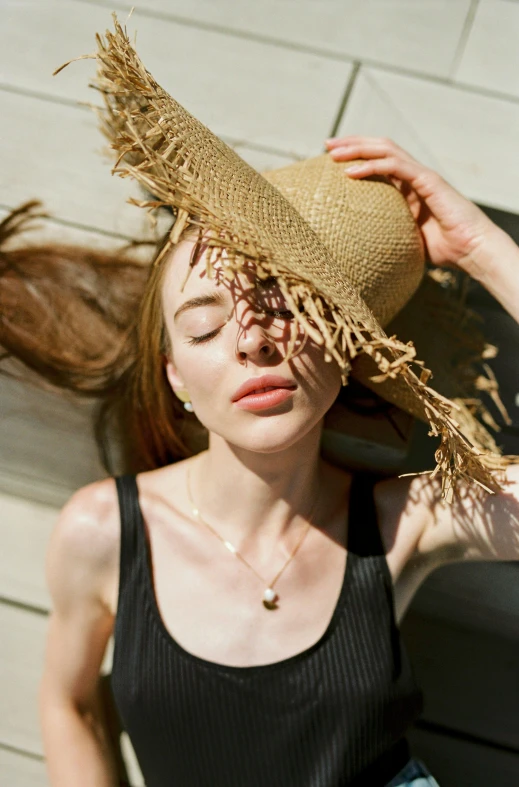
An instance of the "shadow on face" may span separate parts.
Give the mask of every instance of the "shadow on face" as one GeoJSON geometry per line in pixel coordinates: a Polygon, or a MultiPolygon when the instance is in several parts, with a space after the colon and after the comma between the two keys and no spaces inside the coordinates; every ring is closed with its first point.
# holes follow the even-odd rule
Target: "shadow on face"
{"type": "MultiPolygon", "coordinates": [[[[275,279],[259,279],[252,268],[245,267],[233,279],[227,278],[221,264],[215,262],[214,267],[207,266],[204,253],[192,256],[197,247],[194,238],[180,241],[171,254],[163,280],[162,303],[170,347],[166,370],[173,391],[187,391],[198,419],[211,432],[231,442],[253,450],[271,452],[293,445],[319,424],[340,390],[340,371],[335,362],[325,362],[323,349],[308,337],[288,306],[275,279]],[[274,376],[281,386],[291,387],[292,394],[271,407],[252,409],[236,404],[236,393],[249,381],[264,380],[266,375],[274,376]]],[[[277,387],[275,381],[268,386],[277,387]]]]}

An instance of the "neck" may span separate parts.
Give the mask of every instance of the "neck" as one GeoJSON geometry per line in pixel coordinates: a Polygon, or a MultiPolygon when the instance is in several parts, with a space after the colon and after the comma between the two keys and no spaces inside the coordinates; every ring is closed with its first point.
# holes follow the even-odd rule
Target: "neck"
{"type": "Polygon", "coordinates": [[[293,446],[278,452],[265,454],[245,450],[230,444],[217,435],[211,433],[209,449],[198,456],[191,465],[191,490],[194,501],[203,518],[215,527],[239,549],[249,542],[264,541],[271,544],[283,538],[290,529],[310,515],[318,495],[321,461],[319,456],[322,425],[318,425],[293,446]]]}

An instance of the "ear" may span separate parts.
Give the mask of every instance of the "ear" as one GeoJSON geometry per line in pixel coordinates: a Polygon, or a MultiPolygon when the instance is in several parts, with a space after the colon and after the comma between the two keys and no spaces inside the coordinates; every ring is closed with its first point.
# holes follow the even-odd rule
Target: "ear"
{"type": "Polygon", "coordinates": [[[168,356],[164,356],[164,360],[166,373],[169,383],[172,389],[175,393],[180,390],[185,388],[184,382],[177,372],[176,368],[173,363],[172,359],[168,356]]]}

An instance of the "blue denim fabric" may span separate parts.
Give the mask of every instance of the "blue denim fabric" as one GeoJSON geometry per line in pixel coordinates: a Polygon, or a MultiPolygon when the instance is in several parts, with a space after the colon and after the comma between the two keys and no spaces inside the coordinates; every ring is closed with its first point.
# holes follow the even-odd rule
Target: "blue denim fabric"
{"type": "Polygon", "coordinates": [[[438,783],[430,773],[426,767],[419,759],[413,758],[407,764],[385,787],[439,787],[438,783]]]}

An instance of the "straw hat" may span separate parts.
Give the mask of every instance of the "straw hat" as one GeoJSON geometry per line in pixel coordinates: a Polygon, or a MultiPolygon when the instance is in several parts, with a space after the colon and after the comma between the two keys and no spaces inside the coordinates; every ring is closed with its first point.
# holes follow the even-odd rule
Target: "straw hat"
{"type": "Polygon", "coordinates": [[[209,268],[217,258],[230,278],[245,264],[254,265],[258,277],[275,276],[294,316],[289,354],[294,351],[298,325],[324,349],[326,359],[337,361],[346,384],[349,374],[401,409],[430,423],[432,433],[441,437],[435,456],[444,496],[449,499],[458,478],[470,479],[496,492],[501,487],[492,471],[502,470],[512,459],[500,456],[492,436],[475,417],[476,412],[490,425],[493,419],[480,401],[478,389],[487,388],[499,404],[495,381],[481,376],[474,364],[492,351],[474,329],[474,317],[445,293],[440,283],[425,273],[424,251],[420,233],[402,195],[387,179],[376,177],[358,181],[346,178],[342,167],[327,154],[261,175],[164,91],[146,70],[114,14],[115,31],[97,37],[97,77],[93,85],[103,94],[104,108],[98,111],[103,129],[118,157],[112,172],[135,178],[154,199],[130,201],[151,211],[163,205],[173,209],[177,218],[156,265],[160,263],[188,223],[210,240],[206,260],[209,268]],[[455,401],[429,386],[428,355],[434,360],[433,372],[455,401]],[[394,325],[405,342],[392,335],[394,325]],[[422,360],[416,360],[415,336],[422,360]]]}

